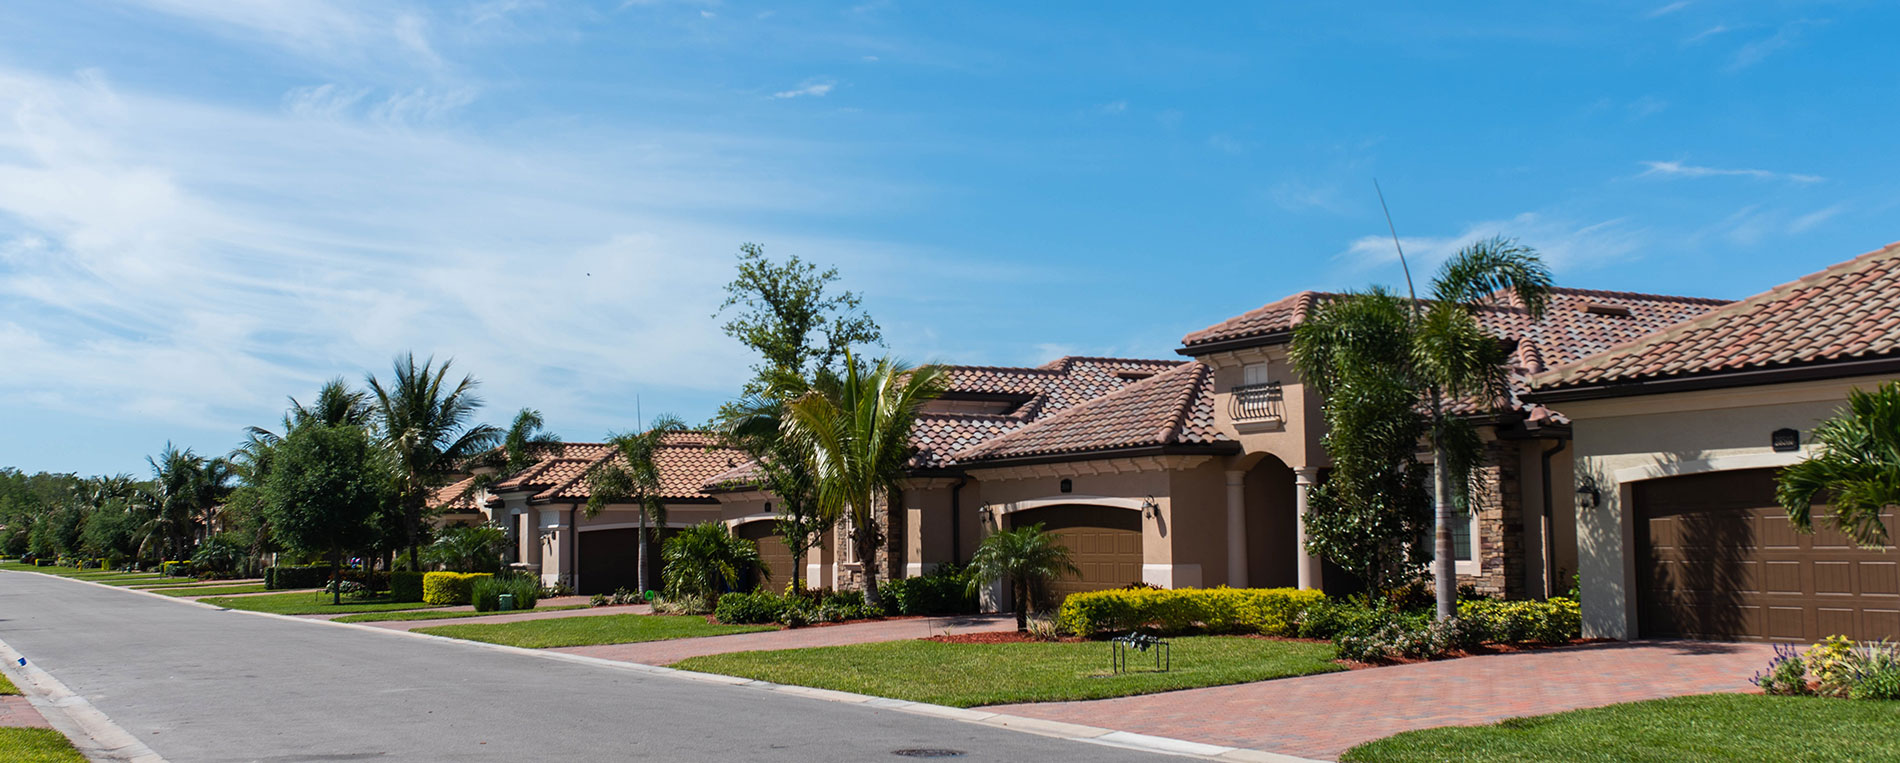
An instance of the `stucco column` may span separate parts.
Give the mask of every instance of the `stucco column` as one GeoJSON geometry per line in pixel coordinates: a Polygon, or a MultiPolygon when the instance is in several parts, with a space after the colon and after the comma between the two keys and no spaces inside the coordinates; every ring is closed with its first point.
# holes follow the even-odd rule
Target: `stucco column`
{"type": "Polygon", "coordinates": [[[1226,474],[1226,518],[1228,563],[1227,568],[1227,583],[1230,587],[1241,588],[1248,586],[1248,569],[1245,506],[1245,477],[1247,472],[1242,470],[1228,470],[1226,474]]]}
{"type": "Polygon", "coordinates": [[[1309,492],[1316,483],[1318,467],[1301,467],[1294,470],[1296,481],[1296,545],[1297,582],[1299,589],[1313,589],[1322,586],[1319,559],[1312,557],[1306,550],[1307,533],[1305,525],[1309,509],[1309,492]]]}

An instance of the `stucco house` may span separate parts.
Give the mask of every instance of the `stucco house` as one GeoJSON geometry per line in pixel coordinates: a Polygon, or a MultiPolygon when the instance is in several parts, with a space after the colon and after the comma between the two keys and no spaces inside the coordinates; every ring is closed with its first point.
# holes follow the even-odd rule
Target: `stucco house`
{"type": "Polygon", "coordinates": [[[1576,462],[1577,526],[1586,635],[1617,638],[1674,636],[1811,643],[1830,633],[1868,639],[1900,637],[1900,562],[1893,547],[1866,551],[1824,526],[1826,511],[1817,505],[1814,535],[1795,534],[1773,497],[1775,472],[1808,456],[1807,433],[1843,406],[1848,391],[1900,378],[1900,245],[1891,245],[1584,359],[1554,367],[1535,377],[1531,400],[1561,409],[1571,421],[1576,462]]]}

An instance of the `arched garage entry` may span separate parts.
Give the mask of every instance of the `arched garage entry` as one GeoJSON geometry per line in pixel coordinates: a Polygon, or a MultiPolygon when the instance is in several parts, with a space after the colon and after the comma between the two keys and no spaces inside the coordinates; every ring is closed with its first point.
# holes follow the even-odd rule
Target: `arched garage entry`
{"type": "MultiPolygon", "coordinates": [[[[583,528],[580,537],[578,594],[611,593],[620,588],[635,590],[638,586],[638,528],[623,528],[588,530],[583,528]]],[[[654,590],[661,590],[661,548],[665,539],[677,534],[677,528],[652,529],[648,550],[648,586],[654,590]]]]}
{"type": "Polygon", "coordinates": [[[1143,581],[1142,519],[1140,511],[1117,507],[1081,504],[1062,504],[1022,510],[1009,514],[1011,529],[1017,529],[1039,523],[1058,536],[1082,574],[1063,578],[1050,585],[1051,599],[1059,600],[1072,593],[1116,588],[1143,581]]]}
{"type": "Polygon", "coordinates": [[[781,535],[776,533],[776,523],[768,518],[742,523],[733,529],[738,537],[754,541],[757,545],[765,570],[755,572],[754,579],[755,590],[771,591],[775,593],[784,591],[796,572],[791,551],[781,535]]]}

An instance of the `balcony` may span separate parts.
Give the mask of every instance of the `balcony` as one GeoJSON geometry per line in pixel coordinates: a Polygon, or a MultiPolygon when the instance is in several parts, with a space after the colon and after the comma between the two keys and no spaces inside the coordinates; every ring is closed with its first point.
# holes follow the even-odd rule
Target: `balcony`
{"type": "Polygon", "coordinates": [[[1279,429],[1285,424],[1281,385],[1277,381],[1268,383],[1238,386],[1231,389],[1228,404],[1229,417],[1241,432],[1271,431],[1279,429]]]}

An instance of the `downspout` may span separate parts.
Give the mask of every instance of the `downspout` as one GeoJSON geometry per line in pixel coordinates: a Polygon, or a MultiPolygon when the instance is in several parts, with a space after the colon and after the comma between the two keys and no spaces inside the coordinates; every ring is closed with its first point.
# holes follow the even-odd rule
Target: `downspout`
{"type": "Polygon", "coordinates": [[[571,583],[574,593],[578,594],[580,590],[579,586],[578,543],[579,538],[577,524],[578,504],[570,504],[569,527],[570,531],[572,552],[569,563],[571,583]]]}
{"type": "Polygon", "coordinates": [[[960,512],[960,492],[969,480],[967,475],[960,475],[956,483],[952,484],[950,497],[951,503],[950,511],[951,523],[952,563],[962,564],[960,534],[961,521],[960,512]]]}
{"type": "Polygon", "coordinates": [[[1566,449],[1568,441],[1564,439],[1558,439],[1554,448],[1541,451],[1541,472],[1543,531],[1543,573],[1545,598],[1550,598],[1555,595],[1554,586],[1554,572],[1553,493],[1552,489],[1551,458],[1566,449]]]}

